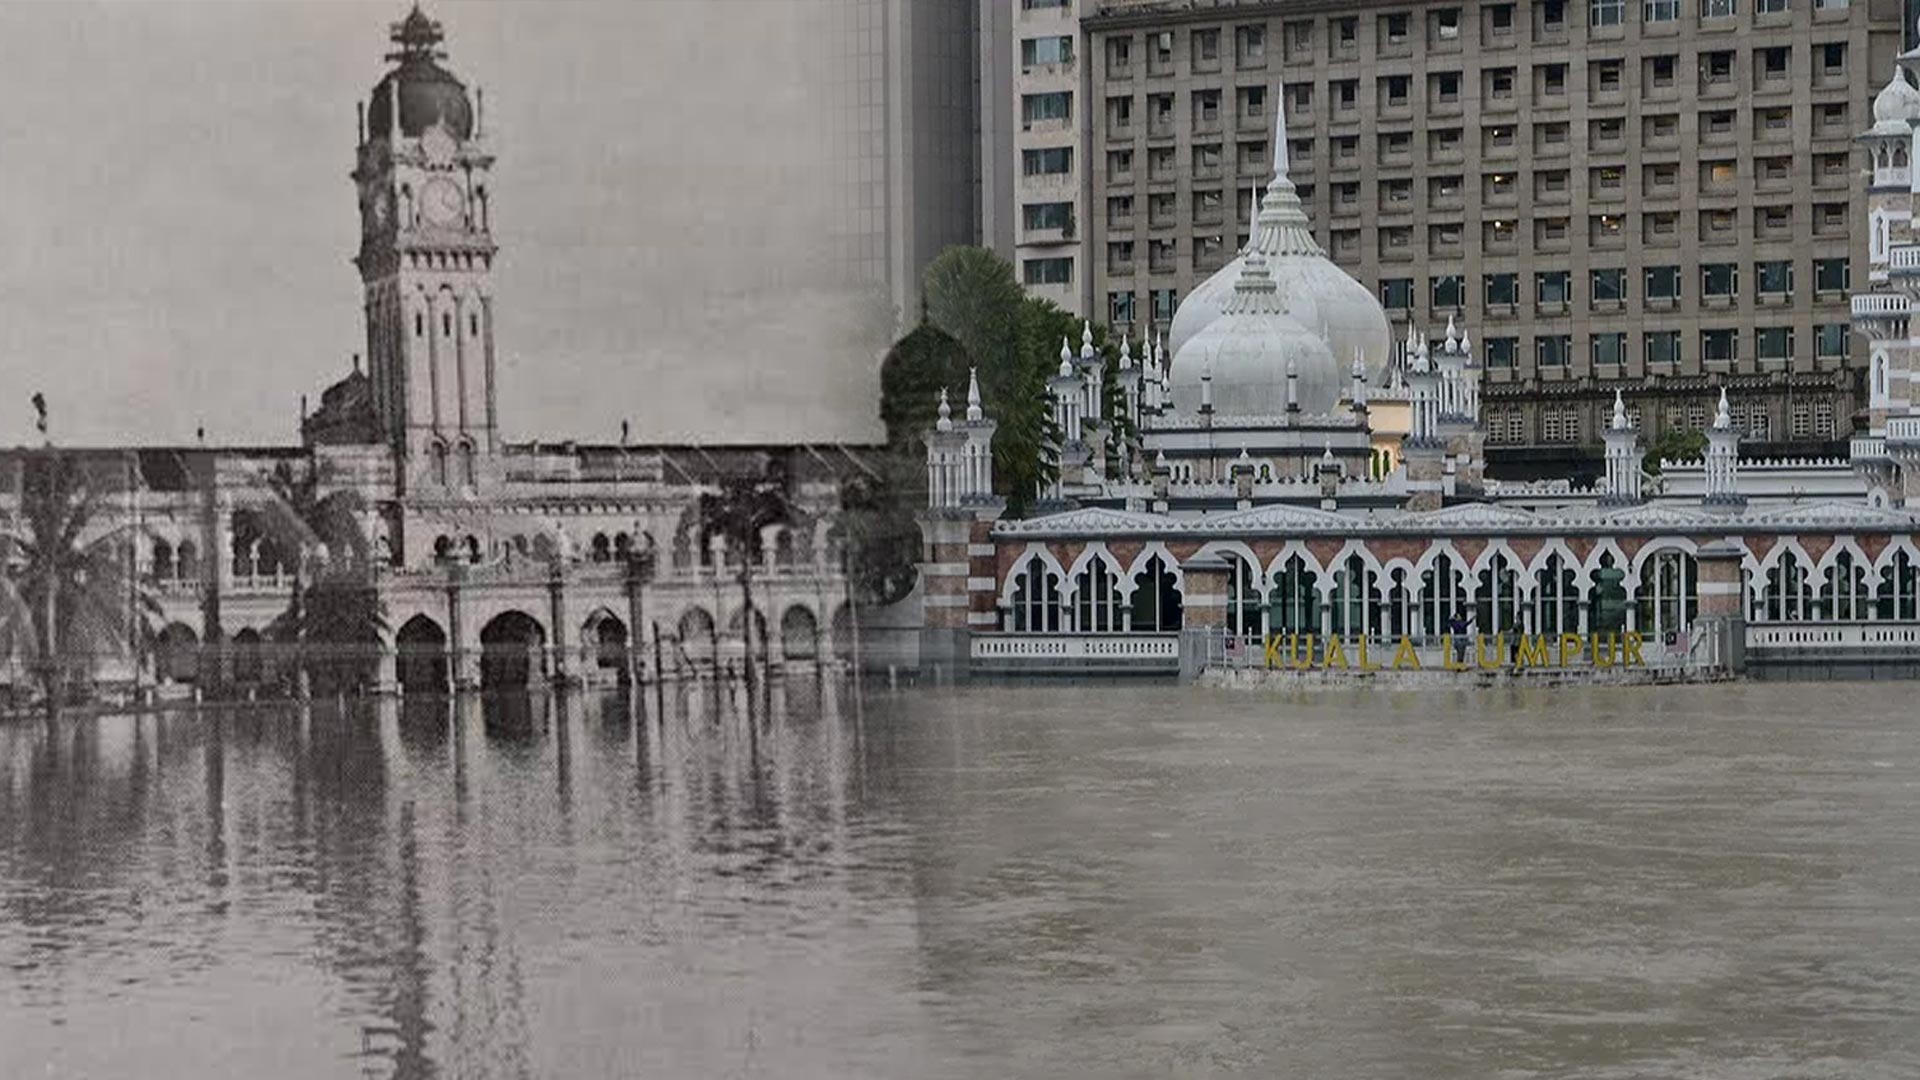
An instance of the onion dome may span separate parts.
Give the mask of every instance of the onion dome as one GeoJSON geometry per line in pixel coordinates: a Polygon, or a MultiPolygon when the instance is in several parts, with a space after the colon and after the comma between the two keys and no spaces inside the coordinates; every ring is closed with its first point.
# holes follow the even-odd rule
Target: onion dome
{"type": "Polygon", "coordinates": [[[1875,125],[1869,134],[1878,135],[1909,136],[1913,122],[1920,121],[1920,90],[1909,83],[1901,66],[1896,62],[1892,78],[1875,98],[1872,106],[1875,125]]]}
{"type": "Polygon", "coordinates": [[[457,139],[464,141],[472,136],[475,114],[463,83],[436,62],[447,57],[437,46],[445,38],[440,23],[427,17],[416,4],[405,20],[392,26],[390,37],[399,49],[386,57],[399,65],[374,87],[368,115],[368,130],[373,137],[383,137],[392,130],[396,98],[401,136],[414,139],[439,122],[457,139]]]}
{"type": "Polygon", "coordinates": [[[1384,372],[1390,357],[1391,333],[1384,309],[1372,292],[1333,263],[1313,237],[1310,224],[1288,172],[1287,132],[1281,93],[1275,92],[1276,122],[1273,141],[1275,174],[1257,208],[1258,215],[1247,250],[1195,288],[1176,309],[1169,345],[1176,358],[1185,344],[1222,314],[1250,250],[1258,250],[1267,260],[1269,273],[1282,295],[1287,312],[1296,322],[1321,334],[1335,355],[1350,356],[1358,351],[1375,380],[1384,372]]]}
{"type": "Polygon", "coordinates": [[[1270,417],[1282,415],[1294,404],[1307,413],[1331,412],[1341,397],[1343,373],[1327,342],[1288,314],[1285,298],[1268,272],[1266,258],[1257,248],[1248,253],[1220,316],[1193,336],[1174,354],[1171,376],[1174,409],[1188,415],[1198,414],[1210,390],[1213,410],[1221,416],[1270,417]]]}

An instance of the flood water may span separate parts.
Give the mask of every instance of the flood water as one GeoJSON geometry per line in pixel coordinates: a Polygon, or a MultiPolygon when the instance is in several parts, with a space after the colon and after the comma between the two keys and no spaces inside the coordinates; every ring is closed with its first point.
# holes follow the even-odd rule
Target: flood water
{"type": "Polygon", "coordinates": [[[843,687],[798,682],[756,728],[722,697],[608,698],[210,711],[0,725],[0,1077],[1186,1077],[1912,1077],[1920,1074],[1920,730],[1909,685],[1745,686],[1271,696],[1163,688],[994,688],[853,698],[843,687]]]}

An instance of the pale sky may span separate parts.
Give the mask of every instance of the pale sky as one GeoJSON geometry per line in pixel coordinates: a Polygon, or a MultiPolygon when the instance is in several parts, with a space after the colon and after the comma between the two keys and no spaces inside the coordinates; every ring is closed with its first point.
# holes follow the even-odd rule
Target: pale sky
{"type": "MultiPolygon", "coordinates": [[[[188,442],[203,423],[210,443],[293,442],[301,393],[315,401],[363,349],[353,165],[356,107],[384,72],[388,24],[406,15],[404,0],[251,3],[159,0],[94,4],[0,0],[0,446],[33,440],[30,394],[48,395],[59,443],[188,442]]],[[[501,423],[507,436],[612,441],[630,417],[636,441],[865,438],[877,433],[875,339],[856,340],[855,300],[819,292],[827,194],[815,110],[800,87],[811,0],[632,0],[626,3],[430,1],[424,8],[446,26],[447,67],[485,93],[485,127],[496,154],[494,212],[501,423]]]]}

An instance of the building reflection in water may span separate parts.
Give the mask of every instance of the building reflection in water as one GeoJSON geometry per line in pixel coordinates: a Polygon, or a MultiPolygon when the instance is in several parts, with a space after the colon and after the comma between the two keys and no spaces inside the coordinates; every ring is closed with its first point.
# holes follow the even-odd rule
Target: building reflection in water
{"type": "MultiPolygon", "coordinates": [[[[434,698],[115,716],[0,728],[0,953],[22,980],[24,1005],[53,1009],[112,953],[128,997],[162,994],[258,949],[264,959],[299,956],[319,981],[301,991],[330,1004],[334,1020],[316,1035],[368,1076],[545,1076],[582,1055],[564,1034],[574,1019],[552,1009],[580,994],[579,971],[629,963],[634,986],[610,985],[588,1015],[672,989],[660,964],[702,962],[687,951],[705,939],[817,917],[822,893],[798,903],[782,893],[845,876],[856,735],[839,713],[846,690],[831,680],[777,681],[755,707],[740,689],[688,684],[650,693],[434,698]],[[143,954],[130,939],[168,944],[143,954]]],[[[665,999],[641,1025],[659,1036],[687,1025],[689,1004],[665,999]]],[[[189,1045],[179,1061],[141,1063],[165,1074],[201,1066],[189,1045]]],[[[756,1034],[713,1023],[716,1037],[753,1044],[756,1034]]],[[[605,1031],[610,1045],[634,1046],[632,1026],[605,1031]]]]}

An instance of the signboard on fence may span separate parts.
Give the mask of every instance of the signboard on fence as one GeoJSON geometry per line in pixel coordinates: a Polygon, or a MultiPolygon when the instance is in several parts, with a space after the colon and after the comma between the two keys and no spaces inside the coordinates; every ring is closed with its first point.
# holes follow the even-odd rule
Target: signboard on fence
{"type": "MultiPolygon", "coordinates": [[[[1439,635],[1440,669],[1455,671],[1629,667],[1645,666],[1644,637],[1635,631],[1620,633],[1540,635],[1439,635]]],[[[1378,671],[1429,669],[1410,636],[1402,636],[1395,645],[1388,639],[1297,634],[1271,635],[1264,642],[1264,664],[1269,669],[1378,671]]]]}

